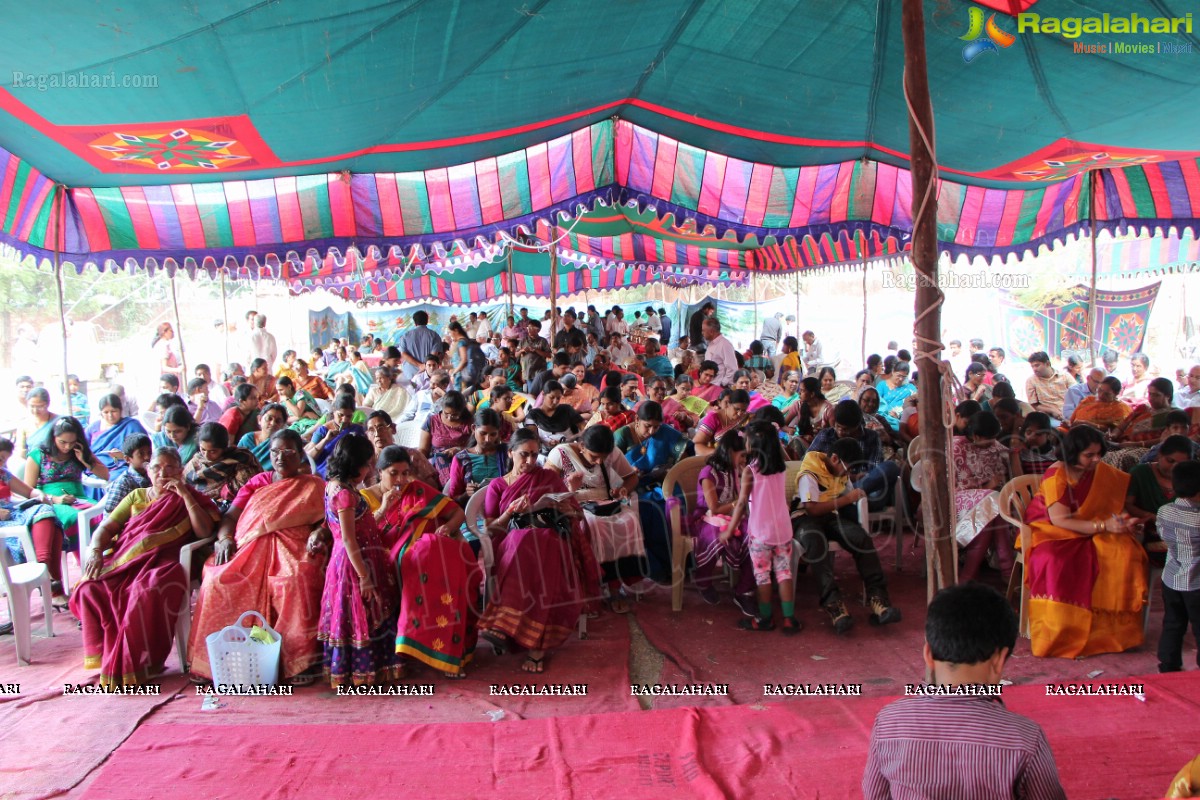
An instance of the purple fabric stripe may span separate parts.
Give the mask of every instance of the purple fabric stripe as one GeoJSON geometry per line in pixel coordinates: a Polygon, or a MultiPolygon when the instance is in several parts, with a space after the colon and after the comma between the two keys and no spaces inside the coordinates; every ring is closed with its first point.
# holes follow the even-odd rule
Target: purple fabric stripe
{"type": "MultiPolygon", "coordinates": [[[[376,176],[372,174],[356,174],[351,176],[351,200],[355,222],[355,230],[358,235],[375,237],[383,235],[383,228],[376,176]]],[[[390,179],[389,175],[383,179],[390,179]]]]}
{"type": "Polygon", "coordinates": [[[483,224],[474,164],[465,164],[452,167],[447,170],[448,185],[453,209],[453,216],[456,228],[477,227],[483,224]]]}
{"type": "Polygon", "coordinates": [[[749,186],[753,170],[753,164],[739,159],[730,158],[727,162],[720,204],[720,216],[733,221],[744,222],[749,186]]]}
{"type": "Polygon", "coordinates": [[[574,151],[571,135],[567,135],[551,141],[548,148],[548,158],[550,171],[551,195],[554,202],[560,202],[575,195],[575,177],[573,161],[574,151]]]}
{"type": "Polygon", "coordinates": [[[658,139],[657,135],[639,128],[634,131],[629,171],[628,186],[632,189],[649,193],[652,189],[654,168],[658,139]]]}
{"type": "Polygon", "coordinates": [[[274,179],[246,181],[248,202],[250,207],[252,224],[256,241],[260,245],[268,243],[281,243],[283,238],[276,195],[277,184],[274,179]]]}
{"type": "Polygon", "coordinates": [[[891,223],[893,227],[905,230],[912,230],[912,191],[911,172],[902,169],[898,174],[895,189],[895,201],[891,223]]]}
{"type": "Polygon", "coordinates": [[[1165,162],[1157,165],[1167,191],[1170,209],[1158,209],[1157,216],[1186,217],[1191,215],[1191,204],[1187,190],[1186,181],[1178,162],[1165,162]]]}
{"type": "Polygon", "coordinates": [[[829,222],[831,205],[841,165],[833,164],[819,167],[812,203],[812,213],[810,219],[810,224],[825,224],[829,222]]]}
{"type": "Polygon", "coordinates": [[[1100,177],[1100,183],[1104,190],[1107,212],[1107,219],[1112,220],[1116,220],[1122,218],[1126,215],[1126,211],[1122,206],[1121,199],[1114,181],[1111,175],[1106,172],[1101,172],[1100,177]]]}
{"type": "Polygon", "coordinates": [[[1051,201],[1051,212],[1047,220],[1044,235],[1054,236],[1065,227],[1066,207],[1071,197],[1071,187],[1070,182],[1063,182],[1053,186],[1046,194],[1054,196],[1051,201]]]}
{"type": "Polygon", "coordinates": [[[143,186],[142,190],[158,236],[160,248],[184,247],[184,237],[170,186],[143,186]]]}
{"type": "Polygon", "coordinates": [[[995,246],[1003,215],[1005,203],[1005,192],[1001,190],[987,189],[985,191],[975,239],[975,246],[995,246]]]}

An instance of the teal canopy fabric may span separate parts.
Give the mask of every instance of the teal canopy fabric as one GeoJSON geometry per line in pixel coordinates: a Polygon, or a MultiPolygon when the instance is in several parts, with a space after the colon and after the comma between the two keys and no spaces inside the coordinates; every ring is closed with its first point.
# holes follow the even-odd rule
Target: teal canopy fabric
{"type": "MultiPolygon", "coordinates": [[[[293,280],[332,279],[347,262],[362,274],[411,269],[432,275],[494,261],[513,236],[564,237],[560,255],[567,263],[696,280],[743,280],[745,271],[796,270],[903,253],[911,233],[911,201],[899,1],[855,0],[834,4],[779,0],[584,3],[536,0],[521,5],[422,0],[395,3],[101,2],[64,10],[27,4],[8,9],[0,77],[0,243],[41,261],[58,252],[75,267],[220,269],[293,280]],[[618,209],[628,230],[593,236],[570,226],[605,209],[618,209]]],[[[1089,34],[1044,21],[1100,19],[1079,0],[993,1],[1000,11],[960,0],[929,0],[925,5],[928,68],[942,177],[938,213],[940,246],[949,253],[994,256],[1029,252],[1087,228],[1191,227],[1200,214],[1198,40],[1182,0],[1131,0],[1107,16],[1145,19],[1145,32],[1089,34]],[[1038,13],[1039,30],[1009,12],[1038,13]]]]}

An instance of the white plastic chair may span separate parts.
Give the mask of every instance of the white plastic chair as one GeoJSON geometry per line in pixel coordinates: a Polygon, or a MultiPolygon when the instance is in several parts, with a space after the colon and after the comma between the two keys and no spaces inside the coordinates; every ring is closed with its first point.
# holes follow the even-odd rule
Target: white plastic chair
{"type": "Polygon", "coordinates": [[[495,581],[492,571],[494,560],[494,553],[484,514],[484,502],[486,489],[480,488],[469,499],[464,510],[465,524],[469,532],[478,539],[481,545],[479,556],[480,564],[483,570],[484,579],[482,583],[483,589],[482,606],[486,607],[488,598],[495,593],[495,581]]]}
{"type": "Polygon", "coordinates": [[[178,617],[175,634],[176,649],[181,669],[185,673],[189,671],[188,652],[192,618],[193,594],[199,587],[201,581],[203,560],[200,568],[195,570],[194,577],[192,567],[194,553],[213,544],[217,540],[214,535],[184,545],[181,549],[179,559],[184,572],[186,591],[183,604],[178,617]]]}
{"type": "Polygon", "coordinates": [[[15,565],[7,548],[0,542],[0,588],[8,599],[9,611],[15,634],[18,665],[24,666],[30,663],[32,633],[31,606],[32,594],[34,590],[40,591],[43,603],[46,636],[53,637],[53,611],[51,601],[51,580],[46,565],[33,560],[25,564],[15,565]]]}
{"type": "MultiPolygon", "coordinates": [[[[177,620],[175,639],[177,653],[182,671],[188,672],[188,642],[190,637],[193,593],[199,586],[203,570],[198,568],[193,576],[193,554],[215,542],[215,535],[183,545],[178,559],[184,571],[186,591],[184,602],[177,620]]],[[[81,512],[79,516],[80,561],[82,565],[85,553],[95,532],[100,526],[103,515],[103,508],[98,505],[81,512]]]]}
{"type": "Polygon", "coordinates": [[[395,444],[408,448],[415,448],[420,446],[421,436],[421,427],[416,422],[398,423],[395,438],[395,444]]]}
{"type": "MultiPolygon", "coordinates": [[[[27,564],[39,563],[30,530],[27,526],[19,526],[17,533],[27,564]]],[[[61,558],[61,564],[62,582],[64,595],[70,592],[69,574],[69,555],[64,548],[61,558]]]]}

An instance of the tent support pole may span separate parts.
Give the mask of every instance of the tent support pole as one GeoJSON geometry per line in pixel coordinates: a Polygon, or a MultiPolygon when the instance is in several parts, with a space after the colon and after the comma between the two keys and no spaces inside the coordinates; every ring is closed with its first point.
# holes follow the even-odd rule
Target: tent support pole
{"type": "Polygon", "coordinates": [[[54,231],[53,242],[54,270],[62,338],[62,385],[66,401],[67,415],[74,416],[74,409],[68,384],[69,365],[68,350],[68,339],[65,302],[65,293],[63,267],[61,260],[61,252],[63,248],[63,218],[65,214],[65,186],[56,184],[53,208],[54,231]]]}
{"type": "Polygon", "coordinates": [[[170,279],[171,296],[176,335],[180,352],[181,374],[181,385],[185,384],[188,374],[187,365],[183,335],[178,305],[175,279],[175,275],[171,274],[170,279]]]}
{"type": "Polygon", "coordinates": [[[800,309],[800,281],[799,270],[794,273],[794,286],[795,316],[796,330],[786,335],[798,336],[800,329],[801,322],[800,309]]]}
{"type": "Polygon", "coordinates": [[[920,379],[918,385],[919,403],[924,412],[919,416],[924,474],[933,478],[925,482],[923,498],[929,600],[940,589],[954,584],[956,567],[953,534],[954,506],[950,487],[942,477],[948,474],[946,403],[943,397],[944,365],[941,359],[941,306],[945,299],[938,286],[938,250],[936,222],[936,164],[933,150],[934,122],[927,72],[923,5],[921,0],[902,0],[902,28],[905,54],[904,85],[910,108],[909,131],[913,188],[913,239],[912,260],[918,276],[915,298],[915,333],[920,379]]]}
{"type": "Polygon", "coordinates": [[[506,274],[508,316],[515,317],[514,306],[513,281],[513,271],[512,266],[513,252],[510,245],[506,251],[506,274]]]}
{"type": "Polygon", "coordinates": [[[227,308],[226,283],[226,272],[222,269],[220,273],[220,284],[222,299],[223,321],[224,347],[225,361],[224,366],[228,368],[230,361],[228,311],[227,308]]]}
{"type": "Polygon", "coordinates": [[[750,271],[751,284],[751,288],[754,325],[752,339],[756,338],[755,334],[760,333],[758,318],[758,306],[759,298],[757,290],[757,281],[755,271],[750,271]]]}
{"type": "Polygon", "coordinates": [[[863,304],[862,315],[863,319],[862,328],[860,354],[861,360],[865,369],[867,356],[866,354],[868,299],[867,287],[868,277],[868,261],[864,258],[862,265],[862,288],[863,304]]]}
{"type": "Polygon", "coordinates": [[[550,248],[550,304],[551,324],[549,334],[549,339],[552,344],[558,322],[557,311],[557,282],[558,278],[557,249],[557,226],[551,228],[553,238],[550,248]]]}
{"type": "Polygon", "coordinates": [[[1099,353],[1095,339],[1097,296],[1097,245],[1096,216],[1097,200],[1096,196],[1097,188],[1097,170],[1089,171],[1089,227],[1091,279],[1087,318],[1087,325],[1090,361],[1090,365],[1094,367],[1099,353]]]}

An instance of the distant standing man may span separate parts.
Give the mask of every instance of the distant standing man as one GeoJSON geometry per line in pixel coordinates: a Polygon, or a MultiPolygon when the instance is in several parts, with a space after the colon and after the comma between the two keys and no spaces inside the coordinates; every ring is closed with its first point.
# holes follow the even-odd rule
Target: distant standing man
{"type": "Polygon", "coordinates": [[[689,322],[689,340],[697,353],[704,353],[706,346],[706,340],[703,334],[702,327],[705,321],[710,318],[715,318],[716,308],[712,302],[706,302],[699,311],[693,314],[689,322]]]}
{"type": "Polygon", "coordinates": [[[702,335],[707,344],[706,359],[718,364],[718,372],[713,382],[723,387],[729,386],[738,367],[735,350],[731,342],[721,334],[721,324],[714,316],[704,320],[702,326],[702,335]]]}
{"type": "Polygon", "coordinates": [[[823,364],[823,357],[822,346],[816,338],[814,332],[808,330],[803,333],[802,338],[804,342],[803,362],[806,368],[806,371],[809,375],[815,373],[816,369],[823,364]]]}
{"type": "Polygon", "coordinates": [[[659,316],[661,327],[659,339],[664,348],[668,347],[671,341],[672,323],[665,307],[659,308],[659,316]]]}
{"type": "Polygon", "coordinates": [[[782,311],[766,318],[763,323],[759,339],[763,345],[764,355],[769,358],[775,354],[777,348],[783,337],[782,311]]]}
{"type": "Polygon", "coordinates": [[[266,328],[267,317],[262,314],[257,314],[254,318],[254,330],[250,338],[250,362],[259,357],[267,362],[268,370],[272,372],[278,353],[276,339],[266,328]]]}
{"type": "Polygon", "coordinates": [[[442,347],[442,339],[438,334],[428,328],[429,317],[427,312],[420,310],[413,314],[414,327],[404,333],[399,342],[402,361],[403,383],[407,384],[422,370],[430,355],[442,347]]]}

